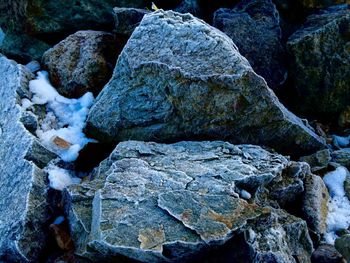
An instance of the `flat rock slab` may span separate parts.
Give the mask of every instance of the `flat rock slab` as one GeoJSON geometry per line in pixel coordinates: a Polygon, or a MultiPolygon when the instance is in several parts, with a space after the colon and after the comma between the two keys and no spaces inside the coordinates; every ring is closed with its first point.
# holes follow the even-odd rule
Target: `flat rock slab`
{"type": "Polygon", "coordinates": [[[76,254],[95,260],[117,260],[120,255],[146,262],[174,261],[188,258],[210,247],[223,244],[231,237],[235,231],[244,228],[248,220],[259,217],[265,210],[255,204],[251,204],[237,197],[236,190],[267,184],[276,177],[280,175],[290,162],[281,155],[270,153],[257,146],[247,145],[236,146],[222,142],[182,142],[170,145],[132,141],[119,144],[110,156],[94,172],[94,179],[68,188],[64,191],[66,211],[69,219],[72,236],[77,249],[76,254]]]}
{"type": "Polygon", "coordinates": [[[111,141],[117,142],[132,139],[145,141],[168,142],[168,141],[213,139],[230,141],[234,143],[249,143],[269,146],[287,154],[311,152],[324,147],[324,141],[319,137],[298,118],[287,110],[268,87],[263,79],[255,73],[245,58],[241,56],[232,40],[223,33],[191,15],[159,10],[144,16],[140,26],[136,28],[121,54],[111,79],[101,92],[90,112],[87,122],[87,133],[102,142],[111,141]]]}
{"type": "Polygon", "coordinates": [[[0,261],[11,262],[25,262],[30,261],[37,262],[38,257],[46,242],[47,231],[45,231],[44,226],[49,214],[48,206],[46,202],[47,188],[47,183],[46,174],[38,167],[44,167],[55,155],[46,150],[24,127],[20,121],[22,114],[21,110],[17,103],[19,99],[19,94],[23,95],[23,91],[27,87],[30,80],[34,77],[26,68],[11,61],[0,55],[0,157],[0,254],[0,261]]]}

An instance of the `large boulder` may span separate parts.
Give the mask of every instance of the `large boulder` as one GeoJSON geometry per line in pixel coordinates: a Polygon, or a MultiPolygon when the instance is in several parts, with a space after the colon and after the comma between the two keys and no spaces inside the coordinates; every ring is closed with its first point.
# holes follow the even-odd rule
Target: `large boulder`
{"type": "Polygon", "coordinates": [[[28,132],[20,121],[22,113],[21,109],[17,104],[20,96],[25,94],[25,89],[28,85],[29,81],[34,77],[26,68],[11,61],[0,55],[0,139],[1,143],[0,152],[0,179],[1,183],[0,192],[0,262],[37,262],[40,253],[46,244],[47,231],[44,227],[47,222],[50,212],[46,201],[47,193],[47,180],[46,175],[42,169],[55,156],[47,150],[39,143],[35,137],[28,132]]]}
{"type": "Polygon", "coordinates": [[[115,142],[131,139],[162,142],[180,139],[225,139],[235,143],[248,143],[268,145],[284,153],[294,153],[312,152],[325,146],[324,142],[297,117],[287,110],[268,87],[263,79],[255,73],[245,58],[241,56],[232,40],[223,33],[191,15],[159,10],[151,14],[146,15],[138,28],[136,28],[120,56],[112,77],[98,97],[88,116],[87,129],[88,134],[102,142],[111,141],[115,142]]]}
{"type": "MultiPolygon", "coordinates": [[[[305,222],[287,215],[270,218],[254,226],[247,222],[258,218],[261,214],[266,216],[272,212],[270,208],[257,206],[253,201],[249,203],[238,197],[238,193],[245,189],[254,195],[254,189],[265,186],[276,177],[280,176],[289,164],[288,160],[281,155],[270,153],[258,146],[246,145],[234,145],[218,141],[214,142],[181,142],[170,145],[130,141],[119,144],[109,157],[93,172],[93,181],[85,181],[81,185],[71,186],[64,191],[64,202],[77,254],[94,260],[107,261],[117,260],[121,255],[145,262],[158,262],[179,261],[203,255],[212,248],[223,245],[236,233],[240,233],[250,228],[254,231],[247,242],[262,254],[275,254],[281,258],[291,259],[293,255],[311,255],[312,246],[305,222]],[[283,251],[278,251],[279,247],[283,247],[283,251]],[[284,236],[288,232],[288,239],[284,236]]],[[[305,259],[297,262],[307,262],[305,259]]]]}
{"type": "Polygon", "coordinates": [[[247,58],[255,72],[262,76],[266,81],[270,88],[276,88],[283,84],[287,76],[287,71],[285,65],[285,51],[282,42],[279,13],[271,0],[245,0],[237,4],[234,9],[219,9],[214,14],[213,25],[228,35],[234,42],[243,56],[247,58]]]}
{"type": "Polygon", "coordinates": [[[347,86],[350,80],[350,58],[349,54],[350,40],[350,14],[348,5],[339,5],[310,16],[302,27],[289,38],[287,46],[290,55],[291,65],[291,77],[298,94],[298,109],[305,114],[326,117],[337,120],[339,113],[349,104],[350,96],[350,91],[347,86]]]}
{"type": "Polygon", "coordinates": [[[97,95],[110,78],[112,74],[117,58],[122,48],[113,34],[99,31],[93,31],[79,31],[59,43],[44,53],[42,60],[43,67],[48,71],[53,86],[57,87],[58,92],[64,96],[69,97],[80,97],[89,91],[97,95]]]}
{"type": "Polygon", "coordinates": [[[0,27],[11,37],[7,41],[12,44],[12,50],[8,48],[4,50],[10,54],[24,55],[23,59],[38,59],[45,52],[41,48],[37,48],[37,45],[41,40],[49,44],[55,44],[65,37],[79,30],[85,30],[89,29],[96,30],[113,30],[113,22],[112,9],[117,6],[120,7],[133,7],[140,8],[150,6],[150,1],[146,0],[100,0],[102,1],[88,0],[60,1],[48,0],[16,0],[10,1],[4,0],[0,0],[0,27]],[[28,49],[27,54],[24,48],[28,49]]]}

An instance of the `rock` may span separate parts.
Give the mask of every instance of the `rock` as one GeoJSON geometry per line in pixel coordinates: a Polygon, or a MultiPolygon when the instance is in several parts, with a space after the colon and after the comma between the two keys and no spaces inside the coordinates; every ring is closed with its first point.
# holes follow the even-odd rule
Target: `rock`
{"type": "Polygon", "coordinates": [[[325,169],[328,165],[329,163],[332,159],[330,150],[326,149],[317,152],[313,154],[308,156],[304,156],[300,158],[300,161],[305,162],[306,162],[310,165],[312,173],[313,172],[314,172],[325,169]]]}
{"type": "Polygon", "coordinates": [[[52,85],[55,86],[60,94],[67,97],[80,97],[88,91],[92,92],[96,96],[110,78],[112,74],[116,59],[119,53],[117,41],[114,35],[105,32],[95,31],[78,31],[50,49],[43,55],[42,62],[43,66],[49,73],[52,85]]]}
{"type": "Polygon", "coordinates": [[[338,122],[339,127],[344,128],[348,128],[350,125],[350,106],[348,106],[340,113],[339,117],[338,122]]]}
{"type": "Polygon", "coordinates": [[[49,49],[51,45],[46,43],[31,36],[26,35],[22,34],[16,34],[11,32],[7,32],[0,47],[0,51],[7,56],[23,63],[24,64],[33,60],[40,60],[44,52],[49,49]]]}
{"type": "Polygon", "coordinates": [[[350,14],[348,5],[339,5],[310,16],[302,27],[289,38],[287,46],[290,57],[291,79],[295,85],[298,96],[298,109],[305,114],[327,117],[331,120],[337,119],[340,112],[344,110],[347,105],[350,98],[350,91],[347,87],[350,77],[350,58],[349,54],[350,40],[350,14]]]}
{"type": "Polygon", "coordinates": [[[268,186],[269,193],[268,198],[274,200],[283,208],[287,210],[291,207],[293,207],[297,200],[301,197],[304,192],[304,184],[303,179],[304,181],[305,176],[311,174],[309,166],[305,163],[299,162],[290,162],[288,166],[282,174],[281,176],[275,178],[268,186]]]}
{"type": "Polygon", "coordinates": [[[144,0],[103,0],[99,1],[91,0],[58,1],[50,0],[39,0],[35,1],[27,0],[18,0],[16,1],[1,1],[6,3],[0,3],[0,26],[4,31],[6,35],[11,35],[11,40],[9,39],[3,50],[7,55],[16,55],[27,62],[31,60],[40,60],[42,55],[49,47],[45,49],[40,46],[56,44],[65,37],[79,30],[113,30],[113,18],[111,10],[115,7],[127,7],[142,8],[150,5],[150,1],[144,0]]]}
{"type": "Polygon", "coordinates": [[[162,142],[183,139],[224,139],[236,143],[249,143],[270,146],[285,154],[300,154],[317,150],[324,147],[324,140],[303,124],[301,120],[286,109],[267,86],[265,81],[254,72],[245,58],[240,55],[233,42],[223,33],[188,14],[181,14],[161,10],[145,16],[139,27],[135,30],[120,56],[111,80],[104,88],[98,97],[88,116],[86,133],[102,142],[112,141],[116,142],[131,139],[162,142]]]}
{"type": "Polygon", "coordinates": [[[22,115],[21,108],[17,105],[18,97],[17,91],[27,87],[30,80],[34,77],[31,72],[23,66],[17,64],[13,61],[8,60],[4,56],[0,56],[0,139],[1,143],[0,152],[0,179],[1,183],[0,192],[0,261],[5,262],[37,262],[39,256],[46,243],[47,232],[44,226],[50,214],[46,200],[47,192],[47,181],[46,174],[38,167],[43,167],[55,156],[42,146],[32,134],[28,132],[20,121],[22,115]],[[40,158],[41,153],[46,158],[40,158]]]}
{"type": "Polygon", "coordinates": [[[311,262],[314,263],[346,263],[342,256],[337,251],[334,247],[335,246],[327,245],[321,245],[314,251],[311,258],[311,262]]]}
{"type": "Polygon", "coordinates": [[[320,237],[326,233],[327,227],[326,220],[327,222],[328,208],[328,204],[329,196],[328,191],[321,177],[316,175],[310,174],[306,176],[304,183],[305,191],[303,196],[302,207],[302,218],[305,219],[308,224],[308,227],[313,231],[320,237]]]}
{"type": "Polygon", "coordinates": [[[183,0],[180,5],[175,8],[174,11],[181,13],[190,13],[195,16],[200,18],[201,16],[202,18],[202,11],[199,5],[198,0],[183,0]]]}
{"type": "Polygon", "coordinates": [[[255,219],[253,224],[250,224],[251,228],[246,231],[247,242],[254,253],[254,256],[251,261],[244,260],[243,262],[253,262],[257,263],[264,262],[310,262],[310,258],[313,250],[313,245],[309,235],[306,223],[302,220],[287,213],[282,210],[273,210],[273,212],[262,217],[255,219]]]}
{"type": "Polygon", "coordinates": [[[144,16],[146,14],[150,12],[150,11],[144,9],[130,8],[125,8],[117,7],[113,9],[113,13],[115,24],[115,33],[129,36],[139,24],[144,16]]]}
{"type": "Polygon", "coordinates": [[[128,141],[119,144],[109,157],[94,172],[94,180],[84,182],[80,185],[72,186],[64,191],[65,205],[72,236],[77,248],[76,254],[95,260],[99,255],[99,260],[116,260],[118,254],[134,259],[146,262],[175,261],[181,260],[204,253],[212,246],[222,245],[230,239],[235,231],[241,231],[246,225],[248,220],[256,218],[267,210],[253,203],[249,204],[242,199],[236,197],[239,189],[251,189],[268,184],[272,179],[279,175],[288,164],[288,160],[281,155],[270,153],[257,146],[247,145],[236,146],[222,142],[181,142],[168,145],[162,144],[128,141]]]}
{"type": "Polygon", "coordinates": [[[345,259],[349,261],[350,259],[350,234],[346,234],[348,235],[344,235],[339,238],[336,239],[335,243],[335,247],[342,255],[345,259]]]}
{"type": "Polygon", "coordinates": [[[350,148],[345,148],[335,151],[332,152],[332,161],[348,168],[349,170],[350,168],[350,148]]]}
{"type": "Polygon", "coordinates": [[[275,89],[285,82],[287,75],[287,71],[284,63],[286,54],[282,44],[280,22],[279,14],[275,6],[271,0],[245,0],[237,4],[234,9],[219,9],[214,14],[213,25],[228,35],[234,42],[243,56],[247,58],[255,72],[263,77],[266,81],[269,87],[275,89]]]}

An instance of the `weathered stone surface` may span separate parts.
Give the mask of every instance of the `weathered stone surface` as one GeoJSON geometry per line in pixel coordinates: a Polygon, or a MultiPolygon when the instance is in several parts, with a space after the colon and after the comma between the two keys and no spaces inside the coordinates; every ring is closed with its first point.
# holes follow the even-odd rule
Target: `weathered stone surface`
{"type": "Polygon", "coordinates": [[[67,215],[69,219],[72,236],[77,248],[77,254],[93,259],[106,260],[114,260],[119,254],[135,259],[148,262],[169,261],[179,261],[199,252],[203,252],[211,246],[224,244],[235,231],[244,229],[248,219],[256,218],[267,210],[236,197],[239,189],[252,189],[257,186],[263,186],[282,173],[289,162],[283,156],[270,153],[257,146],[245,145],[234,146],[223,142],[182,142],[170,145],[130,141],[120,143],[109,157],[95,170],[94,180],[70,187],[64,191],[67,215]]]}
{"type": "Polygon", "coordinates": [[[43,67],[49,72],[51,82],[61,94],[67,97],[80,97],[88,91],[93,92],[94,95],[97,95],[110,78],[112,74],[118,54],[119,54],[118,43],[114,35],[109,33],[98,31],[78,31],[53,47],[44,53],[42,60],[43,67]]]}
{"type": "Polygon", "coordinates": [[[314,172],[327,168],[327,167],[329,163],[332,159],[330,150],[326,149],[317,152],[313,154],[308,156],[304,156],[300,158],[300,161],[305,162],[306,162],[310,165],[312,173],[313,172],[314,172]]]}
{"type": "MultiPolygon", "coordinates": [[[[45,244],[47,234],[44,229],[44,224],[48,218],[49,212],[46,201],[47,181],[45,173],[39,168],[45,165],[50,159],[48,152],[24,127],[20,121],[21,115],[21,109],[17,104],[18,96],[16,91],[28,86],[28,82],[33,76],[26,68],[11,61],[0,55],[0,139],[1,143],[0,152],[0,180],[1,184],[0,191],[0,261],[11,262],[25,262],[30,261],[37,262],[38,257],[45,244]],[[45,159],[38,156],[38,152],[45,155],[45,159]]],[[[55,157],[51,154],[51,158],[55,157]]]]}
{"type": "Polygon", "coordinates": [[[116,142],[131,139],[162,142],[183,139],[224,139],[236,143],[248,143],[271,146],[283,153],[310,152],[324,147],[324,141],[303,124],[301,120],[290,112],[281,104],[262,78],[256,75],[245,58],[241,56],[231,39],[221,32],[188,14],[183,15],[169,11],[165,12],[162,10],[146,15],[138,28],[136,28],[120,56],[112,78],[100,94],[90,112],[87,122],[87,133],[102,142],[111,141],[116,142]]]}
{"type": "Polygon", "coordinates": [[[303,181],[305,177],[311,173],[310,168],[306,163],[298,162],[290,162],[288,167],[285,170],[282,176],[276,177],[267,187],[269,191],[268,198],[276,201],[282,208],[287,209],[294,206],[295,202],[301,197],[305,190],[303,181]]]}
{"type": "Polygon", "coordinates": [[[303,262],[305,263],[310,262],[310,258],[313,250],[313,245],[309,235],[306,223],[302,220],[287,213],[282,210],[273,210],[271,214],[268,214],[255,220],[248,229],[245,236],[249,245],[253,251],[253,258],[249,261],[249,257],[242,259],[246,262],[253,262],[255,263],[266,262],[303,262]]]}
{"type": "Polygon", "coordinates": [[[349,54],[350,40],[350,14],[348,5],[339,5],[310,16],[302,27],[289,38],[287,46],[290,55],[291,65],[291,77],[295,85],[298,95],[298,108],[303,112],[309,114],[322,115],[322,117],[329,117],[333,120],[338,118],[338,114],[347,106],[350,99],[350,91],[347,86],[350,80],[350,58],[349,54]]]}
{"type": "Polygon", "coordinates": [[[335,243],[335,247],[342,255],[345,259],[349,261],[350,259],[350,235],[348,234],[346,235],[344,235],[337,239],[336,239],[335,243]]]}
{"type": "Polygon", "coordinates": [[[285,82],[287,75],[287,71],[285,65],[285,51],[281,39],[281,33],[279,13],[271,0],[245,0],[237,4],[234,9],[220,9],[215,12],[213,21],[213,25],[228,35],[238,47],[239,51],[250,63],[255,72],[262,76],[266,81],[270,88],[276,88],[285,82]]]}
{"type": "Polygon", "coordinates": [[[57,1],[53,0],[15,0],[13,1],[1,0],[0,7],[0,26],[6,34],[11,35],[11,39],[7,40],[9,44],[3,50],[5,54],[18,56],[27,61],[34,59],[40,61],[41,56],[46,49],[39,48],[40,40],[44,44],[55,44],[65,37],[79,30],[113,30],[113,22],[112,9],[117,6],[122,7],[129,7],[142,8],[150,5],[151,1],[145,0],[102,0],[98,1],[92,0],[57,1]]]}
{"type": "Polygon", "coordinates": [[[348,168],[349,170],[350,168],[350,148],[345,148],[332,152],[332,161],[348,168]]]}
{"type": "Polygon", "coordinates": [[[202,11],[199,5],[198,0],[183,0],[180,5],[175,8],[174,11],[181,13],[190,13],[195,16],[198,17],[202,17],[202,11]]]}
{"type": "Polygon", "coordinates": [[[113,13],[115,24],[115,32],[118,34],[127,35],[131,35],[131,34],[137,26],[138,26],[145,14],[149,13],[150,11],[143,9],[131,8],[127,8],[117,7],[113,9],[113,13]]]}
{"type": "Polygon", "coordinates": [[[334,247],[335,246],[327,245],[321,245],[313,252],[311,260],[312,263],[345,263],[345,262],[342,256],[334,247]]]}
{"type": "Polygon", "coordinates": [[[326,222],[328,213],[328,204],[329,196],[328,191],[321,177],[316,175],[310,174],[305,178],[304,184],[305,190],[303,197],[302,210],[302,218],[304,218],[308,224],[309,228],[314,231],[317,235],[321,236],[326,232],[327,228],[326,222]]]}

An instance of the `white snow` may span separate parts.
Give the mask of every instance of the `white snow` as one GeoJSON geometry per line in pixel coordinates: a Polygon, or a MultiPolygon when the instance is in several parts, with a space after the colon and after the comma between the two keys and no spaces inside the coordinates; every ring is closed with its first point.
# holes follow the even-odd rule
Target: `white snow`
{"type": "Polygon", "coordinates": [[[75,184],[79,184],[81,181],[81,179],[73,176],[71,174],[68,170],[63,169],[53,165],[51,165],[47,168],[49,183],[50,181],[50,187],[54,189],[62,191],[62,190],[68,186],[75,184]]]}
{"type": "Polygon", "coordinates": [[[330,195],[330,199],[328,205],[327,228],[327,232],[325,235],[325,241],[329,244],[334,244],[334,242],[337,237],[336,232],[337,230],[346,229],[350,226],[350,203],[349,199],[345,195],[344,185],[348,172],[345,167],[339,167],[334,171],[330,172],[325,175],[323,179],[329,191],[330,195]]]}
{"type": "MultiPolygon", "coordinates": [[[[47,114],[36,133],[39,138],[44,145],[57,154],[65,161],[69,162],[76,160],[81,149],[89,142],[95,142],[94,140],[86,138],[83,129],[85,126],[85,121],[90,107],[92,106],[94,98],[90,91],[78,99],[69,99],[61,96],[51,84],[48,79],[48,73],[44,71],[39,71],[35,80],[30,81],[29,85],[30,91],[34,94],[31,103],[40,105],[47,104],[47,114]],[[63,149],[54,144],[52,139],[57,136],[71,144],[71,146],[67,149],[63,149]]],[[[22,101],[22,108],[30,107],[32,105],[27,101],[22,101]]]]}

